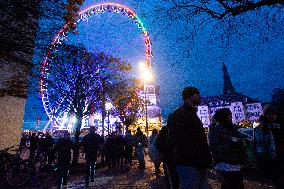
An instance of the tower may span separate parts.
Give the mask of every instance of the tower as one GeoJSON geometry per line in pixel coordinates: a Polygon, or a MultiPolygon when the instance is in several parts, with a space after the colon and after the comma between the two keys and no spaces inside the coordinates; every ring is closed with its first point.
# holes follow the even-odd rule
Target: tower
{"type": "Polygon", "coordinates": [[[232,94],[236,93],[235,89],[231,81],[226,65],[223,63],[222,69],[223,73],[224,84],[223,89],[223,94],[232,94]]]}

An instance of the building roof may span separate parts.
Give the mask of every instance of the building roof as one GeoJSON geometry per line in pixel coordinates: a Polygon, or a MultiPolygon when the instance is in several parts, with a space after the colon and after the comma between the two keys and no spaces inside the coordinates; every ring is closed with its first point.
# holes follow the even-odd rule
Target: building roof
{"type": "Polygon", "coordinates": [[[253,103],[257,103],[261,101],[257,100],[256,100],[252,98],[237,92],[229,94],[227,94],[212,96],[202,97],[201,104],[202,105],[206,105],[210,107],[223,106],[229,106],[231,102],[241,102],[244,104],[253,103]]]}

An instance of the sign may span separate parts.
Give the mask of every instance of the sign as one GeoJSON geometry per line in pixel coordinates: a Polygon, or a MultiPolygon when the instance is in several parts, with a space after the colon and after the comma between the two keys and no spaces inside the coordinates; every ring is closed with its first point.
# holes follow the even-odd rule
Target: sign
{"type": "Polygon", "coordinates": [[[208,127],[210,124],[209,113],[208,106],[198,106],[198,109],[197,114],[201,121],[204,127],[208,127]]]}
{"type": "Polygon", "coordinates": [[[247,120],[252,121],[257,121],[263,113],[262,107],[261,103],[250,103],[252,104],[248,104],[244,105],[246,106],[246,116],[247,120]]]}
{"type": "Polygon", "coordinates": [[[206,106],[198,106],[198,110],[197,114],[199,118],[200,118],[202,122],[204,127],[208,127],[210,125],[211,117],[213,117],[217,110],[225,108],[229,108],[231,110],[232,114],[232,120],[234,124],[238,124],[240,122],[244,120],[252,121],[257,121],[263,113],[262,107],[261,103],[252,103],[243,105],[243,102],[233,102],[228,105],[224,106],[211,107],[206,106]]]}
{"type": "Polygon", "coordinates": [[[158,105],[157,104],[156,94],[148,94],[148,101],[150,102],[150,106],[154,105],[158,105]]]}
{"type": "Polygon", "coordinates": [[[242,102],[232,102],[231,105],[232,118],[233,122],[234,123],[236,124],[244,120],[245,120],[245,116],[244,109],[242,102]]]}

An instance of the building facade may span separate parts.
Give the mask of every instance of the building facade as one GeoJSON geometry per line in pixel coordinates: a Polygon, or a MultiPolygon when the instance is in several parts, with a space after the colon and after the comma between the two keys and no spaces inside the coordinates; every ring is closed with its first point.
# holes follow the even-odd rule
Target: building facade
{"type": "Polygon", "coordinates": [[[146,134],[150,135],[153,129],[156,129],[160,130],[161,128],[161,117],[160,96],[160,86],[153,83],[148,83],[140,93],[139,96],[144,101],[144,105],[142,109],[138,112],[137,116],[138,118],[135,124],[132,125],[128,128],[133,132],[135,132],[138,127],[146,134]],[[147,132],[148,129],[148,134],[147,132]]]}

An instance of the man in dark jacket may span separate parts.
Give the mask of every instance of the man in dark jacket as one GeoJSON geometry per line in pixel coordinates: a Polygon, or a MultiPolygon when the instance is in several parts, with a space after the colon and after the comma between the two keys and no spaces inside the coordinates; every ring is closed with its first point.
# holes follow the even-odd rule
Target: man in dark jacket
{"type": "Polygon", "coordinates": [[[86,186],[90,185],[89,184],[89,181],[93,182],[94,181],[94,177],[95,167],[97,159],[99,149],[103,142],[103,138],[99,135],[97,134],[94,126],[91,126],[90,128],[90,132],[86,135],[84,137],[82,141],[82,145],[84,149],[86,161],[86,174],[85,178],[86,186]]]}
{"type": "Polygon", "coordinates": [[[57,180],[57,189],[60,189],[62,185],[67,185],[67,177],[69,172],[71,157],[71,152],[73,145],[73,143],[70,137],[70,135],[68,131],[65,131],[62,138],[60,138],[57,142],[55,146],[55,151],[57,154],[57,162],[58,170],[59,174],[57,180]]]}
{"type": "Polygon", "coordinates": [[[194,188],[207,189],[208,187],[206,169],[211,167],[212,163],[212,160],[207,141],[206,135],[201,121],[197,115],[197,110],[196,106],[200,105],[200,94],[197,88],[193,87],[187,87],[182,91],[182,96],[184,101],[183,105],[173,112],[171,124],[172,124],[169,131],[170,143],[172,150],[177,172],[178,172],[180,183],[180,189],[189,189],[194,188]]]}

